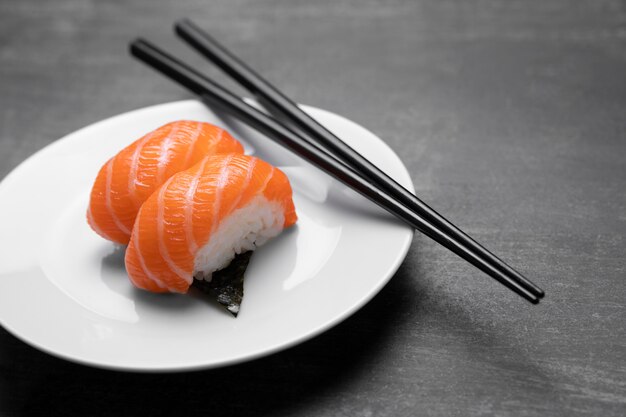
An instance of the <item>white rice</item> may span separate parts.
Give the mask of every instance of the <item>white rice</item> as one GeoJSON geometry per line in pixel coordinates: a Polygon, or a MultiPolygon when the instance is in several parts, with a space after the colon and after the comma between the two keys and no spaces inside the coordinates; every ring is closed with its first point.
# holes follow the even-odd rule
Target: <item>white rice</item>
{"type": "Polygon", "coordinates": [[[224,268],[231,262],[236,255],[247,251],[254,250],[279,234],[283,230],[284,218],[283,208],[278,202],[271,202],[263,196],[256,196],[245,206],[236,210],[219,224],[208,243],[199,249],[195,257],[194,278],[210,281],[213,272],[224,268]]]}

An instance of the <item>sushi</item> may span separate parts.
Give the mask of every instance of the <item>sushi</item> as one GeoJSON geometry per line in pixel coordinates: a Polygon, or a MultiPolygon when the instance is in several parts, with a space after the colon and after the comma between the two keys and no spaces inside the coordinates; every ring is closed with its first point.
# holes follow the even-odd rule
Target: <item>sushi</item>
{"type": "Polygon", "coordinates": [[[126,270],[135,287],[154,292],[186,293],[195,280],[201,283],[210,283],[216,271],[225,270],[237,255],[245,264],[250,257],[241,255],[253,250],[295,223],[297,219],[289,180],[281,170],[258,158],[240,154],[222,154],[208,157],[187,170],[174,174],[143,203],[137,215],[125,257],[126,270]]]}
{"type": "Polygon", "coordinates": [[[128,244],[137,213],[143,203],[153,192],[173,175],[194,165],[207,156],[222,153],[243,153],[243,146],[226,131],[209,123],[182,120],[166,124],[140,138],[122,150],[108,161],[99,171],[92,189],[87,214],[88,223],[94,231],[104,238],[120,244],[128,244]]]}

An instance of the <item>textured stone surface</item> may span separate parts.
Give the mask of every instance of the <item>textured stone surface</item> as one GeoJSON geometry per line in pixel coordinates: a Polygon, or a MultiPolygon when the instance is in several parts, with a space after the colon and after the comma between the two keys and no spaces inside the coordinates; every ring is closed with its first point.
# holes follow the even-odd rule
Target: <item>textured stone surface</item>
{"type": "Polygon", "coordinates": [[[401,156],[411,172],[419,196],[545,288],[548,296],[539,306],[531,306],[423,236],[416,236],[407,258],[394,278],[371,303],[339,326],[309,342],[267,358],[229,368],[186,374],[152,375],[116,373],[82,367],[42,354],[0,329],[0,415],[108,415],[349,416],[624,415],[626,408],[626,111],[626,6],[620,1],[513,0],[349,1],[182,0],[170,1],[0,0],[0,178],[37,150],[77,128],[124,111],[158,103],[188,98],[188,94],[128,57],[127,42],[141,34],[227,80],[176,40],[170,30],[174,19],[189,15],[295,99],[345,115],[378,134],[401,156]]]}

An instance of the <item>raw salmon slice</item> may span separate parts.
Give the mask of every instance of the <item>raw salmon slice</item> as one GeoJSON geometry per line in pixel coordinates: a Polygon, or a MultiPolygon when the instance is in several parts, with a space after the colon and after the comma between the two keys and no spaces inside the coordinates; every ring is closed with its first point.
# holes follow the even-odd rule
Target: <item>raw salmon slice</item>
{"type": "Polygon", "coordinates": [[[98,174],[91,192],[89,208],[87,214],[88,223],[96,233],[109,240],[122,244],[128,244],[137,213],[145,200],[152,195],[154,191],[173,175],[194,165],[207,156],[223,153],[243,154],[243,146],[226,131],[208,123],[184,120],[169,123],[147,134],[119,152],[102,167],[98,174]]]}
{"type": "Polygon", "coordinates": [[[297,218],[292,198],[292,190],[286,175],[277,168],[257,158],[240,154],[225,154],[208,157],[187,170],[175,174],[150,196],[139,210],[125,258],[126,269],[133,284],[140,288],[155,292],[171,292],[186,293],[194,278],[209,281],[212,273],[227,266],[235,256],[254,249],[296,222],[297,218]]]}

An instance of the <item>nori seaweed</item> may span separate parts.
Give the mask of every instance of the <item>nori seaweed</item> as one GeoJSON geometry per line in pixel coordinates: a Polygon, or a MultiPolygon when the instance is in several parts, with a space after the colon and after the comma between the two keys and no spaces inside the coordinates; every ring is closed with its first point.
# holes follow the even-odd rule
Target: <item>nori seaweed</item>
{"type": "Polygon", "coordinates": [[[253,251],[249,251],[237,255],[226,268],[213,272],[211,281],[194,279],[192,286],[198,289],[204,293],[210,295],[216,299],[218,303],[222,305],[235,317],[238,315],[243,296],[244,275],[252,255],[253,251]]]}

